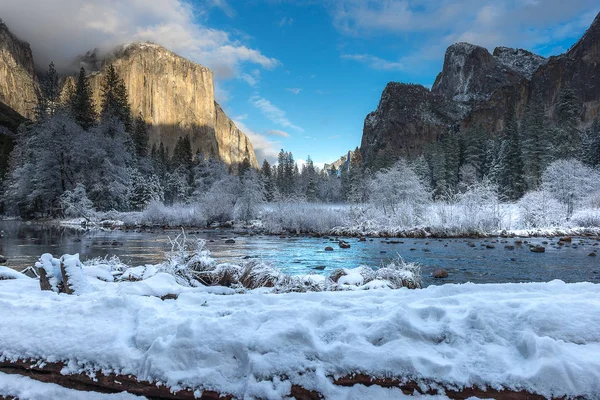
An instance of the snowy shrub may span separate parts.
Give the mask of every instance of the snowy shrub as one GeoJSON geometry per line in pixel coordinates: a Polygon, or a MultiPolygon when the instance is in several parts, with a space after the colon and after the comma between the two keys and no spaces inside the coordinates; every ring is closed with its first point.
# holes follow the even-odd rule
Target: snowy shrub
{"type": "Polygon", "coordinates": [[[550,193],[544,190],[528,192],[519,200],[518,205],[521,222],[525,227],[530,228],[550,227],[557,226],[564,221],[566,214],[566,207],[554,199],[550,193]]]}
{"type": "Polygon", "coordinates": [[[498,196],[497,187],[487,180],[472,185],[463,193],[459,195],[458,205],[462,208],[461,226],[464,231],[471,231],[488,232],[497,230],[502,228],[501,224],[502,218],[500,203],[498,196]]]}
{"type": "Polygon", "coordinates": [[[93,204],[88,198],[86,194],[85,186],[81,184],[77,184],[73,190],[68,190],[63,193],[60,198],[60,202],[63,209],[63,212],[66,217],[78,218],[82,217],[89,220],[94,213],[93,204]]]}
{"type": "Polygon", "coordinates": [[[201,195],[200,200],[200,208],[209,225],[214,222],[225,222],[233,219],[235,208],[237,202],[239,190],[239,181],[237,177],[227,175],[220,180],[214,183],[210,189],[201,195]]]}
{"type": "Polygon", "coordinates": [[[552,162],[542,174],[542,189],[546,190],[550,193],[559,201],[564,204],[576,204],[581,202],[584,198],[590,194],[600,190],[600,172],[597,171],[574,159],[564,160],[565,159],[552,162]]]}
{"type": "Polygon", "coordinates": [[[160,202],[156,201],[149,204],[147,208],[142,212],[137,223],[147,226],[166,226],[170,227],[193,226],[206,226],[206,221],[198,205],[175,204],[171,206],[166,206],[160,202]]]}
{"type": "Polygon", "coordinates": [[[260,205],[264,202],[265,196],[263,184],[255,170],[250,170],[245,173],[240,182],[240,194],[236,202],[235,209],[235,218],[238,220],[249,221],[257,217],[260,209],[260,205]]]}
{"type": "Polygon", "coordinates": [[[266,230],[271,233],[280,233],[284,232],[303,233],[311,232],[324,233],[329,233],[335,228],[348,224],[350,220],[348,206],[337,206],[326,204],[319,204],[303,202],[290,202],[279,202],[268,207],[264,210],[262,217],[263,225],[266,230]]]}
{"type": "Polygon", "coordinates": [[[582,203],[583,207],[593,208],[600,209],[600,190],[596,190],[598,191],[593,192],[582,199],[582,203]]]}
{"type": "Polygon", "coordinates": [[[600,209],[583,209],[575,212],[572,216],[570,220],[572,224],[578,227],[584,227],[588,228],[593,227],[600,227],[600,209]]]}
{"type": "Polygon", "coordinates": [[[161,185],[159,178],[155,175],[146,176],[138,171],[137,169],[131,169],[132,183],[132,187],[130,195],[130,203],[133,210],[144,210],[151,202],[160,202],[164,201],[164,190],[161,185]]]}
{"type": "Polygon", "coordinates": [[[387,215],[393,215],[395,219],[404,220],[409,220],[419,216],[424,206],[430,200],[430,195],[417,175],[408,165],[405,160],[400,160],[393,167],[379,171],[370,183],[371,194],[370,199],[373,204],[378,207],[387,215]]]}

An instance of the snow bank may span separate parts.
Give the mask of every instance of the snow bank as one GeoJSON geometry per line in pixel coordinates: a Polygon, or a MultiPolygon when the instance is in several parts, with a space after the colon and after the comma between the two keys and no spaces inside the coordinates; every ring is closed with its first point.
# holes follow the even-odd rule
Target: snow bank
{"type": "MultiPolygon", "coordinates": [[[[29,359],[66,362],[64,374],[100,371],[134,375],[143,380],[162,382],[173,389],[185,387],[202,390],[212,390],[237,397],[282,398],[294,384],[321,393],[327,398],[347,397],[350,392],[373,398],[400,395],[390,389],[355,387],[341,388],[332,383],[335,378],[354,374],[415,380],[426,386],[434,383],[457,388],[472,386],[525,390],[549,397],[578,396],[588,399],[600,399],[600,286],[589,283],[566,284],[560,281],[546,283],[431,286],[420,290],[380,290],[267,294],[253,292],[243,295],[223,296],[207,293],[204,288],[183,288],[177,299],[164,301],[127,288],[142,287],[155,278],[172,285],[163,272],[145,281],[113,283],[93,282],[98,290],[73,296],[40,291],[36,279],[0,280],[0,360],[29,359]]],[[[347,284],[358,284],[358,276],[349,276],[347,284]]]]}
{"type": "Polygon", "coordinates": [[[7,267],[1,266],[0,267],[0,280],[24,279],[28,279],[28,277],[23,274],[16,271],[7,267]]]}

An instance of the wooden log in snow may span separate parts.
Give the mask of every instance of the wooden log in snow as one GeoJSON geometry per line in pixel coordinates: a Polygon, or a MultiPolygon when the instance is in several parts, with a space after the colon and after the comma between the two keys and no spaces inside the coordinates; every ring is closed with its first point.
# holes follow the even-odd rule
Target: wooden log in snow
{"type": "MultiPolygon", "coordinates": [[[[172,393],[166,386],[157,386],[155,382],[139,381],[135,376],[110,374],[104,375],[99,372],[92,378],[85,373],[65,375],[61,374],[61,370],[65,367],[65,363],[44,363],[32,360],[21,360],[17,361],[0,361],[0,372],[21,375],[46,383],[53,383],[70,389],[106,393],[119,393],[124,391],[137,395],[159,400],[164,399],[195,399],[193,390],[182,390],[172,393]]],[[[342,377],[332,380],[335,385],[349,387],[359,384],[366,386],[378,386],[386,388],[399,388],[405,395],[420,394],[435,395],[439,392],[432,389],[423,391],[419,382],[415,381],[403,381],[392,378],[375,378],[362,374],[342,377]]],[[[449,388],[445,389],[445,395],[454,400],[464,400],[472,397],[485,399],[508,400],[545,400],[544,396],[524,391],[518,391],[507,389],[499,390],[488,388],[469,387],[458,390],[449,388]]],[[[325,398],[322,394],[304,388],[298,385],[291,385],[291,397],[300,400],[316,400],[325,398]]],[[[212,400],[220,399],[227,400],[234,399],[230,394],[222,394],[212,391],[203,391],[199,399],[212,400]]],[[[445,387],[432,381],[428,383],[440,387],[445,387]]]]}

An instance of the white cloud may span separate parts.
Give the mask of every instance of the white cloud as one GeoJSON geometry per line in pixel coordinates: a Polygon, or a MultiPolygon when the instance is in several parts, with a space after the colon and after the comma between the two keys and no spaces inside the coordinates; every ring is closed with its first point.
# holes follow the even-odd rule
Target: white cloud
{"type": "Polygon", "coordinates": [[[231,6],[230,6],[226,0],[207,0],[207,3],[209,6],[219,8],[224,14],[230,18],[232,18],[235,16],[235,12],[231,6]]]}
{"type": "Polygon", "coordinates": [[[279,130],[269,130],[265,132],[267,133],[266,134],[270,136],[271,136],[290,137],[289,133],[279,130]]]}
{"type": "Polygon", "coordinates": [[[271,140],[265,136],[252,131],[246,124],[239,120],[233,120],[236,126],[247,135],[254,148],[257,160],[258,160],[259,164],[265,159],[271,163],[275,163],[281,146],[280,142],[271,140]]]}
{"type": "Polygon", "coordinates": [[[334,25],[342,34],[364,38],[384,36],[388,39],[395,36],[405,43],[418,43],[418,48],[412,47],[403,48],[397,61],[390,62],[367,54],[346,54],[346,58],[354,59],[383,70],[420,69],[425,62],[442,59],[446,48],[457,41],[466,41],[492,49],[497,46],[525,47],[534,51],[560,39],[578,37],[586,29],[600,9],[600,5],[597,0],[574,0],[567,2],[560,0],[461,0],[332,0],[330,8],[334,25]],[[413,41],[407,35],[417,35],[413,41]]]}
{"type": "Polygon", "coordinates": [[[257,108],[272,122],[280,125],[286,127],[293,129],[299,132],[304,132],[304,129],[294,124],[287,118],[286,113],[268,100],[263,98],[259,96],[254,96],[250,98],[250,103],[257,108]]]}
{"type": "Polygon", "coordinates": [[[286,88],[285,90],[289,92],[295,94],[293,95],[298,95],[301,91],[303,89],[299,88],[286,88]]]}
{"type": "Polygon", "coordinates": [[[399,71],[405,69],[404,64],[400,62],[389,61],[378,57],[373,55],[365,54],[344,54],[340,57],[343,59],[354,60],[368,65],[372,68],[377,70],[392,71],[399,71]]]}
{"type": "Polygon", "coordinates": [[[203,21],[206,11],[211,7],[218,7],[229,14],[234,13],[225,0],[211,0],[195,5],[184,0],[87,0],[82,4],[81,0],[1,0],[0,5],[0,14],[11,30],[19,37],[30,42],[38,66],[44,68],[52,59],[58,67],[67,68],[76,56],[95,48],[108,50],[119,44],[142,40],[154,41],[185,57],[212,68],[217,78],[231,78],[237,75],[245,64],[252,64],[268,69],[276,68],[280,61],[262,54],[259,50],[246,47],[228,32],[208,27],[197,21],[203,21]]]}
{"type": "Polygon", "coordinates": [[[239,78],[246,82],[249,86],[254,87],[258,84],[256,77],[253,76],[249,74],[243,73],[242,72],[239,76],[239,78]]]}

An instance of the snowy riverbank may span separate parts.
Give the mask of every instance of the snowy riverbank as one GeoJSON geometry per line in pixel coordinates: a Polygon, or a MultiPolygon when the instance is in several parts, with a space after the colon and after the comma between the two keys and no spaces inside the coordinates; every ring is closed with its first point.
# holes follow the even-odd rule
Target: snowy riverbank
{"type": "MultiPolygon", "coordinates": [[[[40,282],[4,268],[0,272],[0,302],[0,371],[33,369],[81,380],[96,376],[88,384],[108,384],[137,393],[117,378],[132,375],[136,380],[164,385],[172,392],[216,393],[241,398],[282,398],[299,389],[333,398],[400,397],[409,390],[446,398],[445,394],[478,388],[484,394],[492,390],[522,391],[548,397],[600,398],[600,285],[588,283],[566,284],[560,281],[522,284],[448,285],[412,290],[392,290],[381,276],[366,283],[359,270],[346,272],[329,291],[274,294],[272,287],[244,290],[242,295],[233,287],[194,285],[184,269],[201,261],[210,271],[233,270],[212,265],[208,253],[198,253],[187,259],[176,251],[164,265],[130,268],[116,263],[98,261],[81,266],[72,258],[65,258],[75,296],[40,290],[40,282]],[[362,386],[372,379],[392,385],[388,388],[362,386]]],[[[0,374],[0,395],[18,395],[22,383],[40,391],[39,384],[0,374]]],[[[51,270],[57,262],[47,255],[41,265],[51,270]]]]}

